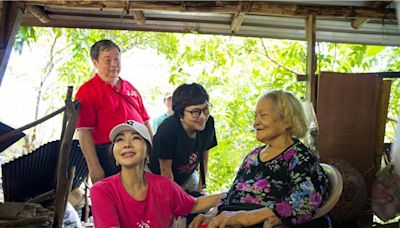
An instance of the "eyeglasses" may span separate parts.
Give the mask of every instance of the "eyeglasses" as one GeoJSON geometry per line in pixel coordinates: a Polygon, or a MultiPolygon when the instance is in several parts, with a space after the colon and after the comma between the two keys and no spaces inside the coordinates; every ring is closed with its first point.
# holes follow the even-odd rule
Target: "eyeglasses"
{"type": "Polygon", "coordinates": [[[210,110],[212,107],[212,105],[210,104],[203,109],[196,109],[189,111],[190,110],[185,110],[183,111],[189,112],[194,119],[196,119],[200,117],[201,113],[202,113],[206,116],[208,116],[210,114],[210,110]]]}

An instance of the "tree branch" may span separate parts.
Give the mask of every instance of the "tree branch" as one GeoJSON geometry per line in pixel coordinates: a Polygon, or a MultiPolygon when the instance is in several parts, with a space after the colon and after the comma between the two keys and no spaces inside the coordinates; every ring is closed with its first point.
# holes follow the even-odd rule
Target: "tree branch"
{"type": "Polygon", "coordinates": [[[270,56],[265,45],[263,41],[264,40],[260,38],[261,43],[264,50],[264,53],[263,53],[267,58],[268,59],[275,64],[281,68],[282,68],[296,75],[302,75],[302,73],[296,71],[285,66],[274,59],[270,56]]]}

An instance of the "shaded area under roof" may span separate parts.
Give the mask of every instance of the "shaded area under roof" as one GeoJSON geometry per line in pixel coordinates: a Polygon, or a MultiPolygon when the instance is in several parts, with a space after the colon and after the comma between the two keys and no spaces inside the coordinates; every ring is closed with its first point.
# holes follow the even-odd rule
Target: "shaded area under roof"
{"type": "Polygon", "coordinates": [[[265,1],[155,1],[148,2],[144,1],[85,1],[81,2],[73,1],[22,1],[27,7],[26,13],[23,18],[21,25],[30,26],[42,26],[76,28],[118,29],[125,30],[144,31],[179,32],[185,33],[214,34],[298,40],[305,40],[305,19],[308,14],[312,13],[316,14],[316,41],[400,46],[400,30],[395,16],[394,5],[391,1],[265,1]],[[47,23],[43,23],[28,10],[31,5],[38,6],[49,19],[47,23]],[[360,25],[358,29],[353,28],[351,24],[356,21],[360,25]],[[135,12],[140,12],[140,16],[135,15],[135,12]]]}

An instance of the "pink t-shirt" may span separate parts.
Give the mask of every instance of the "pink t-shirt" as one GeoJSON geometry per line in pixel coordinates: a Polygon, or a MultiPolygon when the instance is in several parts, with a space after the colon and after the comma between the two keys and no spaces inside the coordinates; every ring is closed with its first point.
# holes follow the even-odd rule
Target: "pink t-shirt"
{"type": "Polygon", "coordinates": [[[145,177],[148,185],[146,198],[142,201],[136,200],[127,193],[120,180],[120,173],[101,180],[94,185],[90,190],[91,194],[92,208],[95,226],[97,228],[107,228],[111,226],[116,226],[126,228],[137,228],[141,227],[162,228],[167,228],[172,217],[185,216],[191,212],[196,199],[189,195],[174,182],[164,177],[146,172],[145,177]]]}
{"type": "Polygon", "coordinates": [[[75,99],[80,101],[78,116],[77,128],[85,128],[92,129],[93,138],[96,144],[109,143],[109,133],[113,127],[128,120],[134,120],[142,123],[147,122],[150,118],[145,108],[140,94],[137,89],[128,82],[120,78],[121,88],[118,89],[106,83],[96,74],[95,76],[80,87],[75,97],[75,99]]]}

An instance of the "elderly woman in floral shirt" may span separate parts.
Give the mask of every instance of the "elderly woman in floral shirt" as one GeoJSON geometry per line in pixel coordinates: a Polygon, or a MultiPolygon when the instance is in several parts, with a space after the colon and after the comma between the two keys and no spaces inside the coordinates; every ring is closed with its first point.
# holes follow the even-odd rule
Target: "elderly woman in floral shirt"
{"type": "Polygon", "coordinates": [[[224,197],[222,197],[218,206],[218,213],[212,213],[197,216],[189,227],[195,228],[202,223],[208,224],[208,228],[229,226],[236,227],[245,227],[257,225],[267,220],[273,225],[279,224],[286,227],[331,227],[329,216],[310,221],[317,209],[321,207],[323,203],[327,198],[329,193],[329,180],[319,164],[315,155],[298,139],[304,136],[307,130],[307,126],[301,104],[291,93],[280,90],[275,90],[267,93],[258,100],[255,113],[254,125],[257,140],[265,144],[261,147],[255,149],[248,154],[241,166],[231,188],[224,197]]]}

